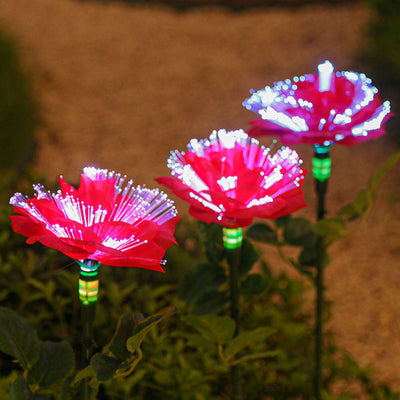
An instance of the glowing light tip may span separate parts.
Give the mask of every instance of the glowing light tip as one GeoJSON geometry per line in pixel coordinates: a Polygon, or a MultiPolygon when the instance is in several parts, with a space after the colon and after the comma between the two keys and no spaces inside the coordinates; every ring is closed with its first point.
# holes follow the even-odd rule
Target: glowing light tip
{"type": "Polygon", "coordinates": [[[334,68],[331,62],[327,60],[325,62],[318,65],[319,81],[319,90],[320,92],[329,91],[331,88],[331,81],[334,68]]]}

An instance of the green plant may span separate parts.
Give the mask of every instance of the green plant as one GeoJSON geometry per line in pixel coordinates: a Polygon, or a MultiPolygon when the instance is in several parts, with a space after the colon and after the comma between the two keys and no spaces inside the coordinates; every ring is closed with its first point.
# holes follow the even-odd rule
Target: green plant
{"type": "MultiPolygon", "coordinates": [[[[240,334],[233,340],[233,320],[229,317],[228,300],[228,278],[229,270],[223,245],[221,227],[184,220],[178,225],[177,238],[180,245],[170,248],[167,254],[168,262],[166,275],[135,269],[102,268],[102,281],[96,319],[94,355],[88,368],[80,371],[69,362],[61,368],[56,361],[46,373],[36,363],[51,351],[70,360],[79,356],[79,328],[77,289],[78,267],[57,252],[36,245],[27,250],[23,238],[12,234],[8,217],[10,206],[0,207],[0,244],[1,252],[0,279],[1,313],[10,319],[33,339],[26,343],[19,339],[19,345],[35,348],[27,362],[0,338],[2,354],[0,361],[0,393],[10,393],[20,399],[75,399],[82,379],[89,379],[93,388],[93,397],[102,400],[134,399],[145,400],[185,400],[228,399],[230,395],[228,372],[233,362],[241,369],[243,397],[247,400],[272,399],[312,399],[311,375],[313,346],[311,341],[313,317],[306,306],[306,292],[311,288],[307,282],[289,278],[285,273],[273,274],[268,264],[262,260],[252,242],[261,240],[279,248],[284,255],[286,245],[299,248],[300,257],[289,261],[307,275],[314,273],[309,264],[314,256],[312,244],[317,233],[323,235],[327,245],[350,232],[342,227],[347,221],[356,224],[372,206],[377,183],[383,175],[398,159],[398,154],[378,171],[367,188],[334,219],[319,225],[297,217],[285,217],[270,225],[255,225],[248,230],[239,262],[240,304],[240,334]],[[176,304],[181,311],[177,314],[171,304],[176,304]],[[12,310],[17,310],[24,318],[19,317],[12,310]]],[[[332,390],[340,382],[356,383],[365,397],[372,399],[397,399],[399,395],[386,386],[376,383],[370,370],[362,368],[348,355],[337,348],[332,335],[327,332],[323,362],[325,373],[323,399],[339,399],[356,398],[349,388],[337,393],[332,390]]],[[[10,176],[1,183],[0,194],[4,205],[8,195],[18,189],[19,181],[10,176]]],[[[6,324],[0,324],[3,335],[6,324]]],[[[8,335],[15,341],[18,335],[8,335]]]]}

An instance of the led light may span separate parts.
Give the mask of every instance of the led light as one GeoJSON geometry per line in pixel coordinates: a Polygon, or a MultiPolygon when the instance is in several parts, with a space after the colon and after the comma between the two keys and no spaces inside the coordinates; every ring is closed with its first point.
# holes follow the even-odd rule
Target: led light
{"type": "Polygon", "coordinates": [[[321,92],[330,91],[331,87],[332,76],[334,69],[333,65],[328,61],[327,60],[323,63],[318,65],[319,83],[319,91],[321,92]]]}
{"type": "Polygon", "coordinates": [[[241,246],[243,238],[242,233],[242,228],[235,228],[233,229],[224,227],[223,230],[223,239],[224,247],[228,250],[233,250],[238,248],[241,246]]]}
{"type": "Polygon", "coordinates": [[[363,123],[352,128],[353,135],[357,136],[367,134],[371,130],[375,130],[380,128],[384,119],[386,115],[390,113],[390,101],[385,101],[381,107],[379,107],[373,117],[363,123]]]}
{"type": "Polygon", "coordinates": [[[290,116],[282,112],[277,111],[271,107],[267,107],[269,108],[259,110],[259,113],[262,119],[272,121],[281,126],[286,127],[294,131],[299,132],[304,131],[308,131],[308,127],[305,120],[303,118],[296,116],[290,116]]]}
{"type": "Polygon", "coordinates": [[[221,190],[226,191],[233,189],[235,189],[237,186],[237,176],[230,176],[226,177],[221,177],[217,182],[221,189],[221,190]]]}
{"type": "Polygon", "coordinates": [[[246,207],[249,208],[253,207],[254,206],[258,206],[273,202],[273,198],[267,195],[262,198],[258,199],[253,199],[248,203],[246,207]]]}
{"type": "Polygon", "coordinates": [[[79,298],[82,303],[86,305],[90,303],[92,303],[96,302],[98,298],[99,280],[88,281],[83,279],[79,279],[79,298]]]}
{"type": "Polygon", "coordinates": [[[324,181],[328,179],[330,175],[332,162],[330,157],[321,159],[316,157],[314,157],[312,161],[312,170],[314,178],[319,181],[324,181]]]}
{"type": "Polygon", "coordinates": [[[222,212],[223,210],[219,207],[213,203],[212,204],[212,199],[208,200],[203,197],[207,197],[205,196],[211,197],[206,193],[201,193],[202,196],[199,195],[194,193],[195,192],[190,192],[189,195],[189,197],[195,199],[195,200],[200,202],[203,206],[212,210],[218,213],[222,212]]]}
{"type": "Polygon", "coordinates": [[[99,286],[98,275],[98,271],[100,263],[94,260],[87,259],[89,260],[77,261],[80,266],[79,289],[79,298],[82,303],[86,305],[90,303],[95,303],[98,298],[98,290],[99,286]]]}

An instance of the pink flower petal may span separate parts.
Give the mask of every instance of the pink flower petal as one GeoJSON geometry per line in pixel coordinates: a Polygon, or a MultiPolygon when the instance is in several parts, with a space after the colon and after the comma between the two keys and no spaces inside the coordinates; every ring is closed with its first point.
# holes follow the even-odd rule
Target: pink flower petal
{"type": "Polygon", "coordinates": [[[275,218],[296,211],[305,206],[304,197],[301,190],[306,171],[300,167],[300,161],[296,152],[287,148],[280,149],[273,157],[268,149],[259,146],[258,142],[241,130],[229,132],[221,130],[212,132],[209,139],[192,142],[188,145],[189,152],[183,154],[177,151],[173,152],[168,162],[173,176],[157,178],[157,181],[171,189],[178,197],[190,204],[189,213],[197,219],[207,223],[217,223],[226,227],[234,228],[247,226],[251,224],[254,218],[275,218]]]}
{"type": "Polygon", "coordinates": [[[28,244],[38,241],[44,245],[58,250],[70,257],[79,260],[91,259],[113,266],[136,267],[162,271],[160,264],[167,248],[175,243],[174,230],[178,219],[173,202],[157,189],[149,189],[141,187],[133,187],[130,180],[126,187],[122,187],[125,178],[118,174],[104,170],[90,168],[84,170],[78,190],[60,178],[61,192],[51,194],[40,185],[35,186],[36,196],[29,200],[17,192],[9,202],[14,205],[14,212],[21,214],[11,216],[13,230],[27,237],[28,244]]]}

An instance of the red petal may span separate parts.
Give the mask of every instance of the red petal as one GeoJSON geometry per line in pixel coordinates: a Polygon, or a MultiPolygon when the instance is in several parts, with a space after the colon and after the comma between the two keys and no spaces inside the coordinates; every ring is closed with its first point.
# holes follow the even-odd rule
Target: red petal
{"type": "Polygon", "coordinates": [[[59,181],[60,187],[63,195],[70,194],[70,195],[75,196],[77,195],[77,190],[71,185],[65,182],[64,178],[60,176],[59,181]]]}
{"type": "Polygon", "coordinates": [[[81,260],[87,259],[95,250],[95,248],[89,244],[83,245],[83,243],[79,241],[75,241],[70,239],[58,238],[53,235],[44,235],[42,236],[34,237],[35,241],[38,241],[47,247],[53,248],[63,253],[69,257],[74,259],[81,260]]]}
{"type": "MultiPolygon", "coordinates": [[[[12,222],[12,227],[15,232],[20,234],[29,238],[43,235],[47,230],[44,224],[39,222],[36,220],[27,216],[13,215],[10,218],[12,222]]],[[[33,244],[36,240],[28,242],[33,244]]],[[[16,208],[19,209],[19,207],[16,208]]]]}
{"type": "Polygon", "coordinates": [[[92,180],[88,177],[82,174],[80,184],[78,191],[79,199],[83,201],[85,204],[92,205],[96,209],[100,204],[104,210],[105,209],[110,211],[113,207],[114,199],[115,185],[116,179],[112,178],[101,180],[92,180]]]}

